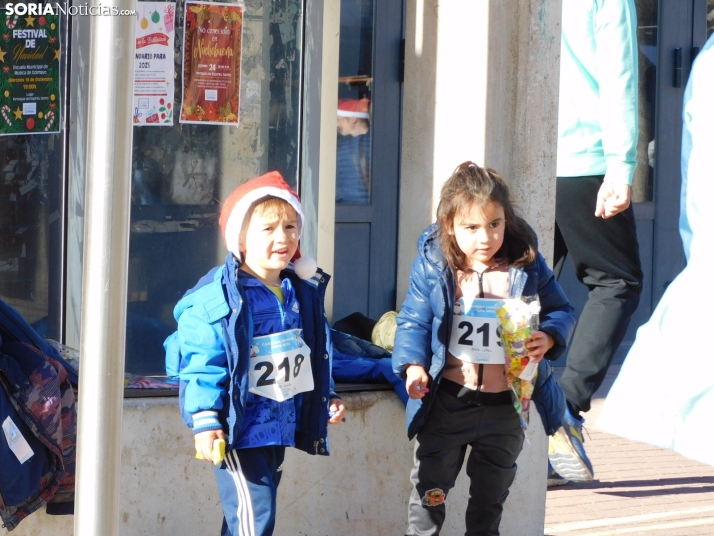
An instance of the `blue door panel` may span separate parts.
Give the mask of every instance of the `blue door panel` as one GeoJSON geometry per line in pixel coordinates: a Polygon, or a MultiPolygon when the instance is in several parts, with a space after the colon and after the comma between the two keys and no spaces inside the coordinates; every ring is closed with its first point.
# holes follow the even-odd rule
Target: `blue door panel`
{"type": "MultiPolygon", "coordinates": [[[[369,295],[369,281],[370,269],[369,256],[363,253],[370,251],[370,231],[371,225],[367,223],[342,223],[335,226],[335,274],[339,276],[340,284],[334,285],[333,320],[338,320],[354,312],[361,312],[368,315],[369,295]]],[[[339,278],[335,277],[333,281],[339,278]]]]}

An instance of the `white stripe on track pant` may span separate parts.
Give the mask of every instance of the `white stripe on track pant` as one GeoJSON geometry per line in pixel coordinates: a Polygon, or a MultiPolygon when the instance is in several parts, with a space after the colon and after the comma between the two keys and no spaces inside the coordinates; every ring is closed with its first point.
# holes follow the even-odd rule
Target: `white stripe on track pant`
{"type": "Polygon", "coordinates": [[[216,477],[224,515],[224,521],[221,536],[272,536],[275,524],[277,488],[282,474],[281,468],[285,454],[285,446],[269,446],[257,448],[228,450],[223,464],[215,469],[216,477]]]}

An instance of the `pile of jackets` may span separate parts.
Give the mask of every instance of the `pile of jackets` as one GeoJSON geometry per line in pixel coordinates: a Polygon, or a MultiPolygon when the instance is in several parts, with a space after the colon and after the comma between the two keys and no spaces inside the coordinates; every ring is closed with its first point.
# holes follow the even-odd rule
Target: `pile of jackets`
{"type": "Polygon", "coordinates": [[[77,417],[76,412],[76,397],[77,373],[59,354],[56,350],[37,334],[18,312],[0,299],[0,423],[2,427],[0,434],[0,514],[5,530],[13,530],[23,518],[47,504],[47,512],[57,514],[72,513],[75,474],[77,417]]]}

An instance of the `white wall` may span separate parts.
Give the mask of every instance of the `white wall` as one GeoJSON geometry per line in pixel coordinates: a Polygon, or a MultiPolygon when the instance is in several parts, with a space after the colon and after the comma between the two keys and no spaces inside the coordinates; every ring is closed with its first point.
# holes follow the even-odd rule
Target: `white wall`
{"type": "Polygon", "coordinates": [[[399,308],[406,294],[410,267],[416,252],[416,241],[426,226],[433,222],[441,186],[460,162],[471,160],[499,171],[509,183],[523,215],[539,234],[541,251],[548,260],[551,256],[554,225],[555,171],[560,44],[561,0],[409,0],[407,6],[399,235],[397,302],[399,308]]]}
{"type": "MultiPolygon", "coordinates": [[[[305,218],[303,234],[300,244],[301,253],[316,259],[318,265],[328,274],[334,274],[336,154],[335,116],[337,108],[338,94],[340,19],[340,2],[332,0],[314,0],[307,3],[305,12],[306,28],[304,47],[304,82],[302,103],[303,109],[301,140],[302,146],[300,180],[301,199],[305,218]]],[[[326,290],[325,305],[328,321],[332,321],[333,286],[329,285],[326,290]]]]}
{"type": "MultiPolygon", "coordinates": [[[[398,259],[397,308],[405,298],[418,237],[434,219],[441,186],[459,164],[468,160],[498,170],[508,181],[521,213],[539,234],[539,246],[546,259],[551,260],[554,225],[558,87],[559,79],[561,0],[409,0],[407,4],[398,259]]],[[[504,520],[504,534],[542,534],[545,511],[545,475],[546,467],[545,438],[541,436],[522,452],[518,479],[508,506],[509,515],[504,520]],[[524,505],[523,526],[516,529],[513,511],[516,504],[524,505]]]]}
{"type": "MultiPolygon", "coordinates": [[[[279,493],[278,520],[275,536],[316,536],[387,535],[404,533],[413,445],[406,440],[403,405],[392,391],[345,394],[344,399],[349,408],[346,422],[330,429],[331,456],[327,458],[307,455],[289,448],[279,493]]],[[[125,400],[123,427],[120,532],[122,536],[151,536],[216,535],[220,533],[222,516],[211,464],[193,459],[192,437],[180,419],[175,398],[125,400]]],[[[502,536],[541,536],[543,530],[547,443],[539,417],[534,409],[526,444],[518,462],[518,473],[507,502],[501,529],[502,536]]],[[[43,509],[27,518],[12,532],[12,536],[69,536],[73,534],[73,516],[47,516],[43,509]]],[[[468,479],[463,473],[447,500],[448,514],[443,536],[463,535],[468,479]]]]}

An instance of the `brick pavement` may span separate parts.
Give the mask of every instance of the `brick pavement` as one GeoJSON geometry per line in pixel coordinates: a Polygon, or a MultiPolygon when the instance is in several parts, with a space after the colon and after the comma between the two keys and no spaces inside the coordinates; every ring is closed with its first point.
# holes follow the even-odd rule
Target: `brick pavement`
{"type": "Polygon", "coordinates": [[[593,401],[592,410],[585,414],[585,445],[595,471],[595,481],[588,484],[572,484],[548,489],[546,504],[545,536],[598,536],[621,535],[689,536],[714,535],[714,467],[689,460],[675,452],[638,443],[599,431],[595,425],[606,394],[620,368],[614,366],[593,401]]]}

